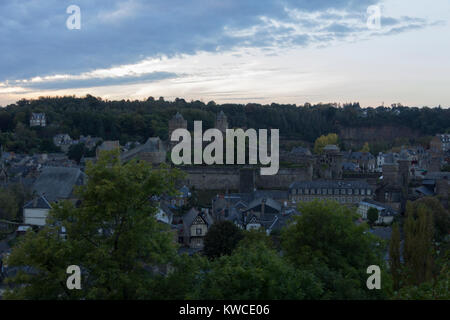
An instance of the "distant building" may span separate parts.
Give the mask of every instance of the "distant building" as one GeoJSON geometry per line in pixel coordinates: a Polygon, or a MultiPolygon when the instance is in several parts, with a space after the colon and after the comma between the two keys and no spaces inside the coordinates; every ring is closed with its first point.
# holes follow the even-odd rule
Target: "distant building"
{"type": "Polygon", "coordinates": [[[219,129],[222,133],[222,134],[226,134],[226,129],[228,129],[228,124],[227,117],[223,111],[219,111],[221,112],[217,115],[215,123],[215,128],[219,129]]]}
{"type": "Polygon", "coordinates": [[[42,172],[34,184],[32,190],[38,195],[44,195],[49,202],[56,202],[62,200],[70,200],[75,202],[76,198],[73,191],[75,186],[83,185],[85,182],[85,175],[79,168],[65,167],[47,167],[42,170],[42,172]]]}
{"type": "Polygon", "coordinates": [[[374,194],[373,188],[365,181],[339,181],[333,180],[327,181],[318,180],[314,181],[304,181],[292,183],[289,188],[289,197],[291,202],[307,202],[315,200],[333,200],[343,204],[347,204],[354,205],[366,198],[372,198],[374,194]]]}
{"type": "Polygon", "coordinates": [[[121,156],[122,161],[128,161],[132,159],[143,160],[141,161],[146,161],[153,164],[160,164],[165,162],[166,158],[166,149],[163,143],[159,137],[152,137],[147,140],[145,144],[140,145],[128,151],[123,153],[121,156]]]}
{"type": "MultiPolygon", "coordinates": [[[[171,136],[174,130],[181,128],[186,129],[187,129],[187,122],[179,112],[177,112],[174,117],[170,120],[169,121],[169,127],[168,136],[168,140],[171,141],[171,136]]],[[[172,144],[175,143],[177,142],[173,142],[172,144]]]]}
{"type": "Polygon", "coordinates": [[[67,152],[70,146],[72,145],[73,141],[71,137],[67,134],[58,134],[53,137],[53,142],[55,146],[61,148],[62,151],[67,152]]]}
{"type": "Polygon", "coordinates": [[[378,224],[391,224],[394,218],[397,214],[397,211],[385,204],[369,199],[365,199],[360,202],[358,206],[357,213],[360,214],[363,219],[367,221],[367,213],[370,208],[376,208],[379,214],[378,219],[375,223],[378,224]]]}
{"type": "Polygon", "coordinates": [[[209,213],[199,211],[192,207],[182,218],[182,223],[181,236],[184,244],[192,248],[202,249],[204,246],[204,239],[209,229],[213,223],[213,220],[209,213]]]}
{"type": "Polygon", "coordinates": [[[441,153],[447,152],[450,148],[450,134],[438,134],[431,140],[430,144],[430,148],[432,152],[441,153]]]}
{"type": "Polygon", "coordinates": [[[46,115],[43,113],[32,113],[30,120],[30,127],[41,126],[41,127],[45,127],[46,125],[46,115]]]}
{"type": "Polygon", "coordinates": [[[318,157],[316,167],[316,171],[317,171],[316,175],[322,179],[329,179],[336,180],[342,178],[343,169],[342,171],[343,154],[340,150],[338,146],[334,145],[326,145],[323,149],[323,153],[318,157]]]}
{"type": "Polygon", "coordinates": [[[96,152],[96,158],[98,159],[102,151],[107,151],[120,150],[120,146],[119,141],[115,140],[117,141],[104,141],[101,145],[97,147],[96,152]]]}
{"type": "Polygon", "coordinates": [[[344,160],[348,163],[356,163],[360,171],[365,172],[374,172],[376,167],[376,159],[371,153],[367,152],[349,152],[344,155],[344,160]]]}
{"type": "Polygon", "coordinates": [[[50,204],[46,197],[41,195],[36,197],[31,201],[24,205],[23,212],[24,224],[29,225],[40,226],[44,226],[46,223],[46,219],[51,208],[50,204]]]}

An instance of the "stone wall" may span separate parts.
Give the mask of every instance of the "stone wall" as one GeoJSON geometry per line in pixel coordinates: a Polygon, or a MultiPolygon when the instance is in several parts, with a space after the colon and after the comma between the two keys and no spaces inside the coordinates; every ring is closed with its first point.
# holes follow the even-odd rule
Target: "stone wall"
{"type": "Polygon", "coordinates": [[[254,178],[254,186],[258,189],[287,189],[292,182],[297,181],[311,181],[313,176],[313,167],[311,163],[302,168],[280,168],[276,175],[266,176],[260,175],[260,168],[253,168],[255,174],[250,174],[251,169],[247,168],[241,168],[237,166],[216,167],[208,166],[201,166],[185,167],[181,168],[187,175],[185,183],[189,186],[201,190],[231,190],[244,192],[248,187],[252,188],[254,178]]]}

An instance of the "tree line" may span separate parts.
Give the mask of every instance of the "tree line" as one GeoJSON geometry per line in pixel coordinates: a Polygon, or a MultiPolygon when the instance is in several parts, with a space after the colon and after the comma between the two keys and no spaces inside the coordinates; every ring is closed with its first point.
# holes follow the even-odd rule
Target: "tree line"
{"type": "Polygon", "coordinates": [[[145,100],[130,100],[110,101],[88,95],[84,97],[67,96],[61,97],[43,97],[32,100],[23,99],[0,110],[0,142],[13,151],[28,151],[34,148],[38,150],[52,149],[51,138],[58,133],[67,133],[76,139],[80,135],[98,136],[106,140],[118,140],[122,143],[133,141],[143,142],[150,136],[158,136],[164,139],[168,139],[168,122],[178,110],[188,122],[188,129],[192,129],[194,120],[202,120],[205,129],[213,127],[216,115],[222,110],[227,116],[230,127],[249,128],[278,128],[282,136],[313,143],[319,136],[339,132],[339,128],[354,127],[379,127],[387,125],[407,127],[424,135],[433,135],[437,133],[450,132],[450,109],[438,107],[406,107],[396,103],[391,107],[361,108],[359,103],[349,103],[341,105],[334,103],[312,105],[278,104],[263,105],[253,103],[245,104],[217,104],[213,101],[206,103],[197,100],[188,102],[177,97],[174,101],[167,101],[162,97],[155,99],[151,97],[145,100]],[[46,114],[48,127],[29,129],[28,122],[32,112],[42,112],[46,114]]]}

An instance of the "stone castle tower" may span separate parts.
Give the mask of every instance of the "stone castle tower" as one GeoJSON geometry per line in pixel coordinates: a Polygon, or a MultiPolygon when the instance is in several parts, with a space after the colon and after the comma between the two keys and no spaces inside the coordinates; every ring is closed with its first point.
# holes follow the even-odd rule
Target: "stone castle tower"
{"type": "Polygon", "coordinates": [[[215,128],[219,129],[225,136],[226,133],[226,129],[228,129],[228,126],[227,117],[223,111],[220,111],[220,112],[217,117],[215,123],[215,128]]]}
{"type": "Polygon", "coordinates": [[[170,120],[169,121],[168,140],[170,144],[172,132],[177,129],[180,128],[187,129],[187,122],[179,112],[177,112],[175,116],[170,120]]]}

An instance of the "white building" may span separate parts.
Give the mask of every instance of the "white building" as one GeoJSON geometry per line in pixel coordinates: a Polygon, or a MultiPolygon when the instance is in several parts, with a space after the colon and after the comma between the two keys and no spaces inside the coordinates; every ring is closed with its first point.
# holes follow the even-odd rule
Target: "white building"
{"type": "Polygon", "coordinates": [[[44,113],[32,113],[30,120],[30,127],[38,126],[45,127],[46,125],[46,117],[44,113]]]}
{"type": "Polygon", "coordinates": [[[31,201],[26,204],[23,208],[23,212],[24,222],[25,225],[44,226],[46,225],[46,219],[51,208],[51,206],[47,199],[43,196],[44,195],[37,197],[31,201]]]}
{"type": "Polygon", "coordinates": [[[364,199],[366,200],[361,201],[358,206],[357,213],[361,215],[364,220],[367,220],[367,213],[370,208],[374,208],[378,210],[379,215],[378,216],[378,220],[374,223],[379,224],[392,224],[394,217],[397,213],[394,209],[382,203],[377,202],[369,199],[364,199]]]}

